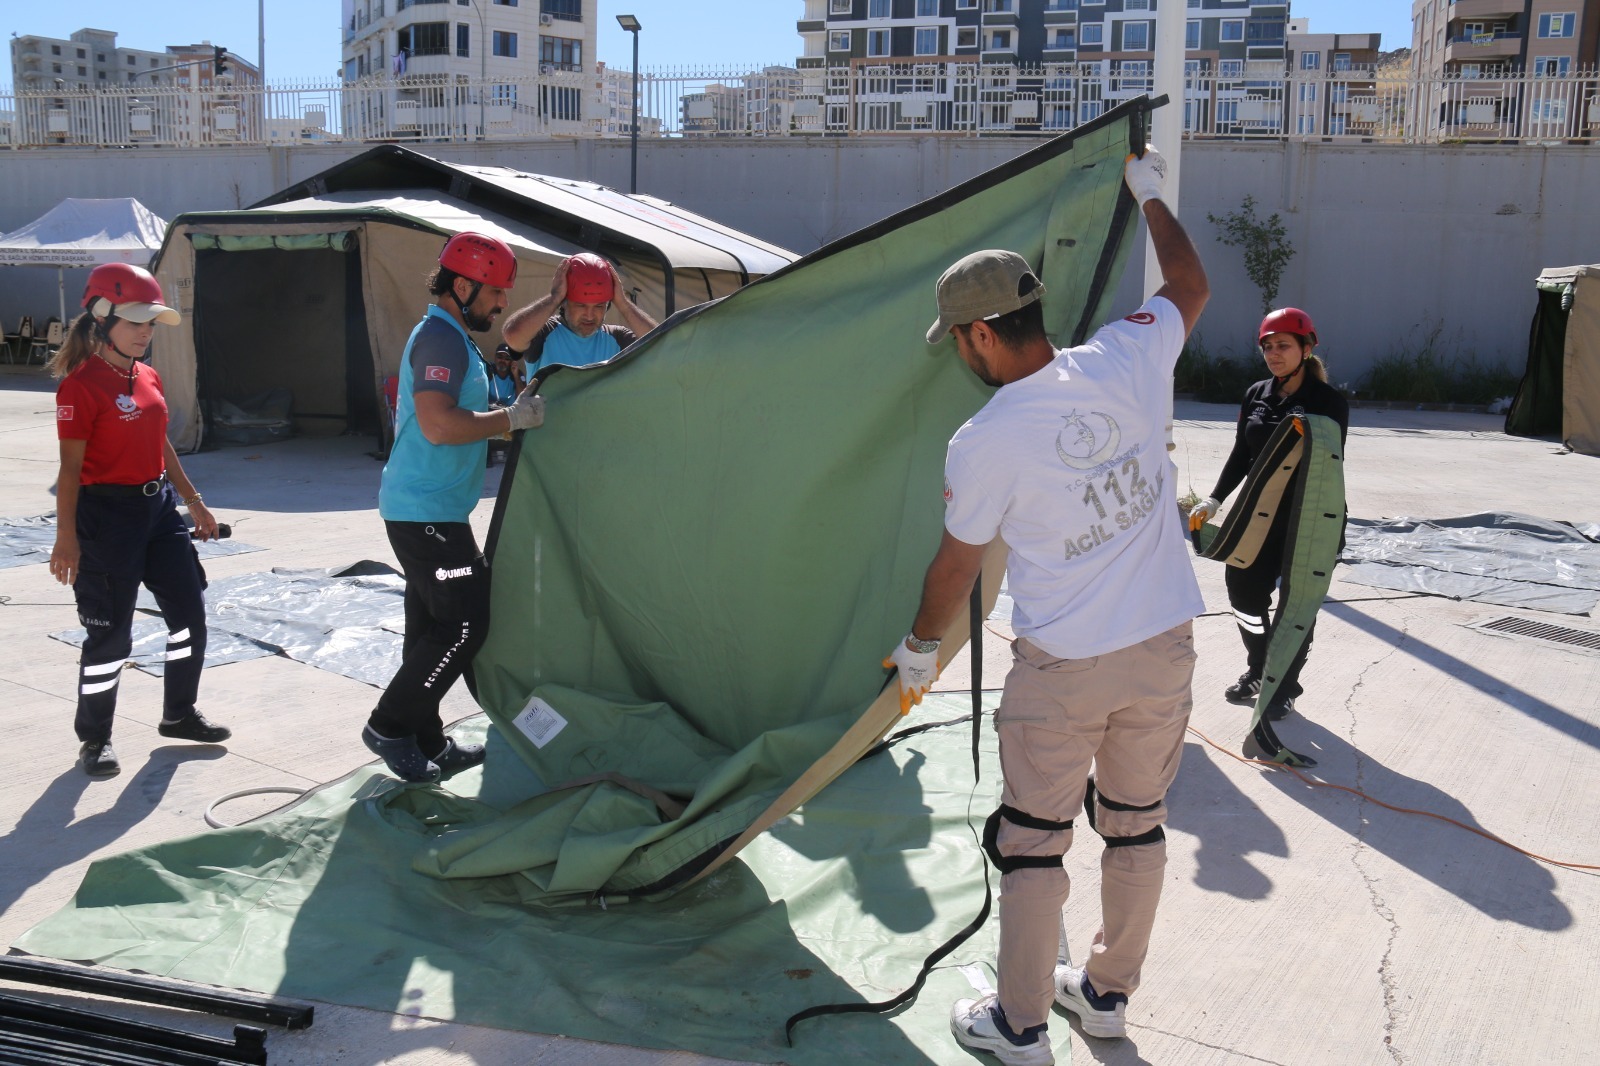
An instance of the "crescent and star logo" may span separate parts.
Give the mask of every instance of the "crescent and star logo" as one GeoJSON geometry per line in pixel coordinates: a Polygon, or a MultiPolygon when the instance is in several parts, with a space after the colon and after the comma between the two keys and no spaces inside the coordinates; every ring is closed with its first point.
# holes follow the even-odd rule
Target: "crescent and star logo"
{"type": "Polygon", "coordinates": [[[1156,318],[1154,314],[1147,312],[1136,312],[1125,317],[1125,321],[1141,325],[1150,325],[1156,323],[1156,318]]]}
{"type": "Polygon", "coordinates": [[[1082,414],[1075,411],[1063,417],[1065,425],[1058,433],[1056,440],[1057,455],[1065,465],[1076,470],[1090,470],[1116,455],[1120,442],[1120,428],[1112,417],[1102,412],[1082,414]]]}
{"type": "Polygon", "coordinates": [[[127,394],[121,394],[116,397],[115,404],[119,411],[126,415],[135,413],[137,409],[136,404],[132,396],[127,394]]]}

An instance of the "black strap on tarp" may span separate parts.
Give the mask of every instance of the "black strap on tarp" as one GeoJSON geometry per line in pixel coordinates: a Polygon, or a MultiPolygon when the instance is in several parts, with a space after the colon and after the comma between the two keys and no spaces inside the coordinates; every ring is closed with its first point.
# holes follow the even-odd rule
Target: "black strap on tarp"
{"type": "MultiPolygon", "coordinates": [[[[913,983],[899,994],[885,1001],[866,1003],[835,1003],[812,1006],[792,1015],[785,1024],[785,1038],[789,1046],[793,1046],[793,1029],[799,1022],[824,1015],[856,1013],[886,1013],[914,1000],[934,968],[957,948],[967,941],[986,923],[992,908],[992,891],[989,885],[989,862],[979,841],[979,851],[984,863],[985,900],[977,916],[965,927],[927,956],[913,983]]],[[[980,776],[979,761],[979,744],[982,715],[982,638],[984,615],[981,572],[973,587],[969,600],[972,720],[972,750],[975,788],[980,776]]]]}

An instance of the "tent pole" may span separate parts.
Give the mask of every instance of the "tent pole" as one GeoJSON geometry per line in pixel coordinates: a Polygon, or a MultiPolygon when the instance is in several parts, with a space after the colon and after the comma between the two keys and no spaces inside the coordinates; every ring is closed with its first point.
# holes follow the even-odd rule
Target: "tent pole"
{"type": "Polygon", "coordinates": [[[64,268],[58,266],[58,287],[59,319],[64,330],[66,326],[64,286],[64,268]]]}

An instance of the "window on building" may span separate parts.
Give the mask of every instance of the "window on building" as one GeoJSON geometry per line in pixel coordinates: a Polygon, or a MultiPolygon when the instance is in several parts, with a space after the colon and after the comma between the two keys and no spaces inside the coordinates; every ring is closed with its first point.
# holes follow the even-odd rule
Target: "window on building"
{"type": "Polygon", "coordinates": [[[1539,78],[1546,78],[1565,77],[1569,74],[1571,58],[1567,56],[1553,57],[1537,57],[1534,61],[1534,77],[1539,78]]]}
{"type": "Polygon", "coordinates": [[[1302,135],[1310,135],[1315,133],[1316,129],[1316,120],[1315,116],[1309,115],[1299,115],[1297,122],[1297,132],[1302,135]]]}
{"type": "Polygon", "coordinates": [[[917,0],[916,9],[916,15],[919,17],[936,17],[938,14],[939,0],[917,0]]]}
{"type": "Polygon", "coordinates": [[[1342,104],[1347,102],[1349,98],[1349,84],[1342,82],[1335,82],[1329,86],[1329,98],[1332,103],[1338,104],[1342,104]]]}
{"type": "Polygon", "coordinates": [[[1080,26],[1080,41],[1085,46],[1099,47],[1103,42],[1103,25],[1098,23],[1089,23],[1080,26]]]}
{"type": "Polygon", "coordinates": [[[60,45],[51,45],[51,54],[57,56],[62,54],[60,45]]]}
{"type": "Polygon", "coordinates": [[[978,44],[977,33],[977,27],[959,27],[957,31],[956,45],[957,49],[970,48],[976,48],[978,44]]]}
{"type": "Polygon", "coordinates": [[[890,32],[886,30],[868,30],[866,36],[866,55],[871,56],[890,56],[890,32]]]}
{"type": "Polygon", "coordinates": [[[516,58],[518,53],[517,33],[510,31],[492,31],[492,54],[499,57],[516,58]]]}
{"type": "Polygon", "coordinates": [[[1132,21],[1122,23],[1122,46],[1125,51],[1144,51],[1149,49],[1149,35],[1150,23],[1146,21],[1132,21]]]}
{"type": "Polygon", "coordinates": [[[132,66],[136,65],[136,58],[130,55],[126,57],[127,65],[132,66]]]}
{"type": "Polygon", "coordinates": [[[97,53],[97,62],[103,63],[106,61],[106,57],[104,53],[97,53]]]}
{"type": "Polygon", "coordinates": [[[1350,53],[1335,53],[1333,59],[1332,69],[1336,71],[1348,71],[1352,69],[1352,57],[1350,53]]]}
{"type": "Polygon", "coordinates": [[[843,31],[830,31],[829,36],[829,51],[847,52],[851,50],[851,34],[849,30],[843,31]]]}
{"type": "Polygon", "coordinates": [[[1539,15],[1538,38],[1569,38],[1574,35],[1575,13],[1547,13],[1539,15]]]}
{"type": "Polygon", "coordinates": [[[75,50],[76,58],[81,59],[86,59],[86,52],[84,48],[79,48],[75,50]]]}
{"type": "Polygon", "coordinates": [[[891,13],[891,5],[890,0],[869,0],[868,7],[868,18],[889,18],[891,13]]]}
{"type": "Polygon", "coordinates": [[[1314,82],[1304,82],[1299,85],[1299,98],[1301,102],[1308,103],[1314,103],[1317,98],[1318,83],[1314,82]]]}
{"type": "Polygon", "coordinates": [[[579,71],[583,70],[582,51],[583,41],[564,37],[540,36],[540,62],[558,70],[579,71]]]}
{"type": "Polygon", "coordinates": [[[938,44],[939,32],[937,27],[920,27],[915,30],[914,39],[914,51],[916,55],[938,55],[939,48],[938,44]]]}
{"type": "Polygon", "coordinates": [[[1150,4],[1149,0],[1124,0],[1124,11],[1146,11],[1150,10],[1150,4]]]}
{"type": "Polygon", "coordinates": [[[460,22],[456,26],[456,56],[461,57],[470,57],[470,26],[460,22]]]}
{"type": "Polygon", "coordinates": [[[1201,0],[1187,0],[1187,7],[1191,9],[1197,9],[1202,7],[1201,0]]]}
{"type": "Polygon", "coordinates": [[[1278,20],[1267,20],[1253,19],[1248,22],[1247,39],[1250,45],[1262,46],[1266,45],[1283,44],[1285,37],[1285,22],[1278,20]]]}
{"type": "Polygon", "coordinates": [[[1242,42],[1244,38],[1244,19],[1224,19],[1219,22],[1219,39],[1223,42],[1242,42]]]}
{"type": "Polygon", "coordinates": [[[1218,63],[1218,78],[1223,79],[1237,79],[1243,77],[1243,59],[1221,59],[1218,63]]]}
{"type": "Polygon", "coordinates": [[[1346,117],[1341,114],[1329,115],[1328,124],[1328,133],[1331,135],[1342,135],[1346,133],[1346,117]]]}
{"type": "Polygon", "coordinates": [[[1011,47],[1012,36],[1010,30],[994,30],[991,35],[990,44],[991,50],[1000,51],[1008,51],[1011,47]]]}
{"type": "Polygon", "coordinates": [[[1075,29],[1056,27],[1049,41],[1047,48],[1055,50],[1068,50],[1075,49],[1076,45],[1075,29]]]}
{"type": "Polygon", "coordinates": [[[492,88],[491,98],[494,104],[514,107],[517,102],[517,86],[513,84],[494,84],[492,88]]]}
{"type": "Polygon", "coordinates": [[[1321,52],[1303,52],[1300,57],[1300,69],[1310,71],[1314,71],[1320,69],[1321,52]]]}
{"type": "Polygon", "coordinates": [[[497,6],[509,6],[513,7],[517,6],[517,0],[493,0],[493,3],[497,6]]]}
{"type": "Polygon", "coordinates": [[[87,77],[87,67],[80,65],[76,67],[78,77],[87,77]]]}
{"type": "Polygon", "coordinates": [[[852,0],[830,0],[830,14],[840,14],[849,15],[852,11],[852,0]]]}
{"type": "Polygon", "coordinates": [[[549,14],[554,18],[570,21],[583,21],[582,0],[541,0],[540,11],[544,14],[549,14]]]}
{"type": "Polygon", "coordinates": [[[1186,20],[1185,45],[1186,50],[1199,50],[1201,43],[1201,22],[1197,20],[1186,20]]]}
{"type": "Polygon", "coordinates": [[[978,0],[956,0],[956,5],[958,9],[976,9],[978,6],[978,0]]]}
{"type": "Polygon", "coordinates": [[[401,28],[398,34],[398,48],[412,56],[445,55],[449,54],[449,24],[444,22],[418,23],[401,28]]]}

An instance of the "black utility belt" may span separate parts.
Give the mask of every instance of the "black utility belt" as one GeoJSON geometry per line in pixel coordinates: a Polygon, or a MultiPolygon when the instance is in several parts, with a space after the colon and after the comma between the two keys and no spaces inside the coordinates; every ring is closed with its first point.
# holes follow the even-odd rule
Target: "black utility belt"
{"type": "Polygon", "coordinates": [[[84,484],[80,486],[82,492],[93,495],[116,497],[152,497],[160,494],[169,482],[164,474],[158,478],[139,484],[116,484],[102,483],[84,484]]]}

